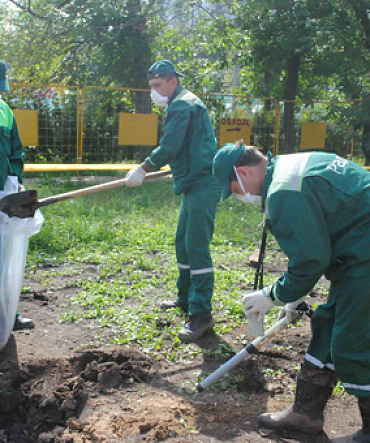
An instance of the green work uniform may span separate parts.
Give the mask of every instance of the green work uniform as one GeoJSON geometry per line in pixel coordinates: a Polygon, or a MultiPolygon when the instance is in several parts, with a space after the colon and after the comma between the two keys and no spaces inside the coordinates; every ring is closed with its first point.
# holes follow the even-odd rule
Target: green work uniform
{"type": "Polygon", "coordinates": [[[174,181],[174,190],[176,194],[182,194],[181,208],[176,235],[176,254],[179,270],[179,276],[177,281],[178,295],[178,303],[185,308],[189,307],[189,315],[208,315],[211,311],[211,300],[213,292],[214,278],[214,272],[210,252],[210,244],[213,233],[217,205],[220,199],[221,188],[212,175],[212,162],[217,150],[215,135],[206,107],[200,99],[184,88],[178,86],[170,99],[165,115],[164,136],[160,139],[160,144],[145,161],[152,169],[157,170],[166,164],[170,165],[174,181]]]}
{"type": "Polygon", "coordinates": [[[318,307],[312,319],[312,337],[305,359],[315,367],[335,370],[347,392],[359,396],[370,395],[370,174],[363,168],[334,154],[322,153],[302,153],[279,156],[268,164],[263,194],[266,216],[273,234],[289,259],[288,271],[273,285],[273,296],[282,304],[294,301],[307,294],[323,274],[332,282],[327,303],[318,307]]]}
{"type": "Polygon", "coordinates": [[[4,188],[5,181],[8,175],[17,175],[19,183],[22,183],[23,161],[23,149],[16,122],[13,113],[9,107],[4,101],[0,99],[0,191],[4,188]]]}
{"type": "Polygon", "coordinates": [[[20,184],[22,183],[23,163],[23,157],[24,153],[16,122],[13,113],[8,105],[0,98],[0,190],[3,190],[6,179],[8,175],[16,175],[20,184]]]}

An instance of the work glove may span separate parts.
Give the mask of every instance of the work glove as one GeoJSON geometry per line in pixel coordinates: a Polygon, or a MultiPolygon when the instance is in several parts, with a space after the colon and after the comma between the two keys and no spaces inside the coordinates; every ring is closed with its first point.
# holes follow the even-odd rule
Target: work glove
{"type": "Polygon", "coordinates": [[[22,184],[18,184],[18,192],[21,192],[25,190],[25,188],[22,184]]]}
{"type": "Polygon", "coordinates": [[[279,313],[278,320],[280,320],[286,317],[287,317],[288,324],[289,323],[291,323],[293,319],[293,313],[292,311],[296,310],[297,306],[298,306],[305,300],[305,296],[304,296],[293,302],[291,302],[287,304],[282,307],[279,313]]]}
{"type": "Polygon", "coordinates": [[[247,318],[251,317],[255,319],[260,322],[263,320],[263,316],[267,313],[267,311],[275,305],[270,297],[270,294],[272,290],[272,286],[268,286],[268,287],[248,293],[242,295],[242,300],[247,318]]]}
{"type": "Polygon", "coordinates": [[[129,171],[125,178],[126,178],[126,186],[133,187],[140,186],[142,183],[146,175],[146,171],[144,170],[142,166],[137,166],[129,171]]]}

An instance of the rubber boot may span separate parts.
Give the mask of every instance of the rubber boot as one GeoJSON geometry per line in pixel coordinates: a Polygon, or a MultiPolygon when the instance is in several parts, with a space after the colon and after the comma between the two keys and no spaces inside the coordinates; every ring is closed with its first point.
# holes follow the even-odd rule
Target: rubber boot
{"type": "Polygon", "coordinates": [[[358,397],[358,403],[362,420],[362,429],[357,432],[352,438],[354,442],[365,443],[370,443],[370,396],[358,397]]]}
{"type": "Polygon", "coordinates": [[[258,422],[259,427],[281,431],[297,431],[309,434],[317,434],[323,431],[323,411],[337,382],[337,378],[334,372],[326,369],[316,369],[304,362],[297,378],[297,386],[294,404],[285,410],[277,413],[266,413],[259,415],[258,422]]]}
{"type": "Polygon", "coordinates": [[[14,323],[13,327],[13,331],[15,331],[27,329],[33,329],[35,326],[35,324],[33,320],[22,316],[18,314],[16,314],[15,322],[14,323]]]}
{"type": "Polygon", "coordinates": [[[189,316],[188,320],[183,328],[177,334],[180,339],[187,342],[192,342],[198,339],[203,336],[206,332],[211,331],[215,325],[215,322],[212,315],[208,315],[204,316],[200,315],[197,316],[193,315],[194,316],[189,316]]]}

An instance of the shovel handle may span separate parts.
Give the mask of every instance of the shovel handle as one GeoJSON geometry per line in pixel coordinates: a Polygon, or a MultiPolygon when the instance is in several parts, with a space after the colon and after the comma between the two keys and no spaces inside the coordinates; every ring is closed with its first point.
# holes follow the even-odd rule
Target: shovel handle
{"type": "Polygon", "coordinates": [[[258,352],[261,347],[289,325],[291,323],[297,321],[305,312],[308,316],[312,315],[311,308],[305,303],[300,302],[298,306],[294,303],[289,304],[293,312],[291,317],[286,316],[281,319],[274,325],[267,330],[263,336],[258,337],[215,371],[198,384],[197,387],[198,392],[201,392],[217,381],[238,364],[249,356],[258,352]]]}
{"type": "Polygon", "coordinates": [[[288,326],[289,322],[284,318],[277,322],[274,326],[267,330],[264,336],[257,337],[253,342],[248,345],[234,356],[215,371],[203,380],[202,382],[198,383],[197,388],[198,392],[201,392],[217,381],[242,361],[258,351],[262,346],[264,344],[270,340],[279,332],[288,326]]]}
{"type": "MultiPolygon", "coordinates": [[[[126,185],[127,180],[125,177],[124,179],[116,180],[105,183],[104,184],[96,185],[73,191],[56,195],[54,196],[41,199],[38,202],[38,207],[42,207],[68,199],[72,199],[81,196],[89,194],[96,193],[106,190],[126,185]]],[[[171,173],[171,169],[150,173],[145,176],[145,180],[153,179],[159,177],[165,176],[171,173]]]]}

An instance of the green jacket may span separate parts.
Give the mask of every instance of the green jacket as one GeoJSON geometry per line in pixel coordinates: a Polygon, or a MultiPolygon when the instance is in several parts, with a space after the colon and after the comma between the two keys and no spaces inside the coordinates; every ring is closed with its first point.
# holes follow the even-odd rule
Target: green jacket
{"type": "Polygon", "coordinates": [[[217,149],[214,130],[206,107],[202,101],[192,93],[178,85],[170,100],[165,115],[164,135],[160,141],[160,145],[152,151],[146,162],[151,168],[157,170],[167,164],[171,167],[174,180],[174,189],[176,194],[184,193],[196,186],[204,186],[212,180],[212,161],[217,149]]]}
{"type": "Polygon", "coordinates": [[[267,220],[270,224],[271,231],[289,260],[288,271],[273,286],[275,298],[283,304],[296,300],[309,292],[324,273],[330,281],[343,276],[360,277],[370,272],[370,174],[363,168],[334,154],[315,152],[278,156],[268,165],[264,187],[263,199],[267,220]]]}
{"type": "Polygon", "coordinates": [[[13,113],[8,105],[4,101],[0,99],[0,189],[3,190],[5,181],[8,175],[15,175],[18,177],[19,183],[22,183],[23,161],[23,157],[24,153],[16,122],[13,113]]]}

